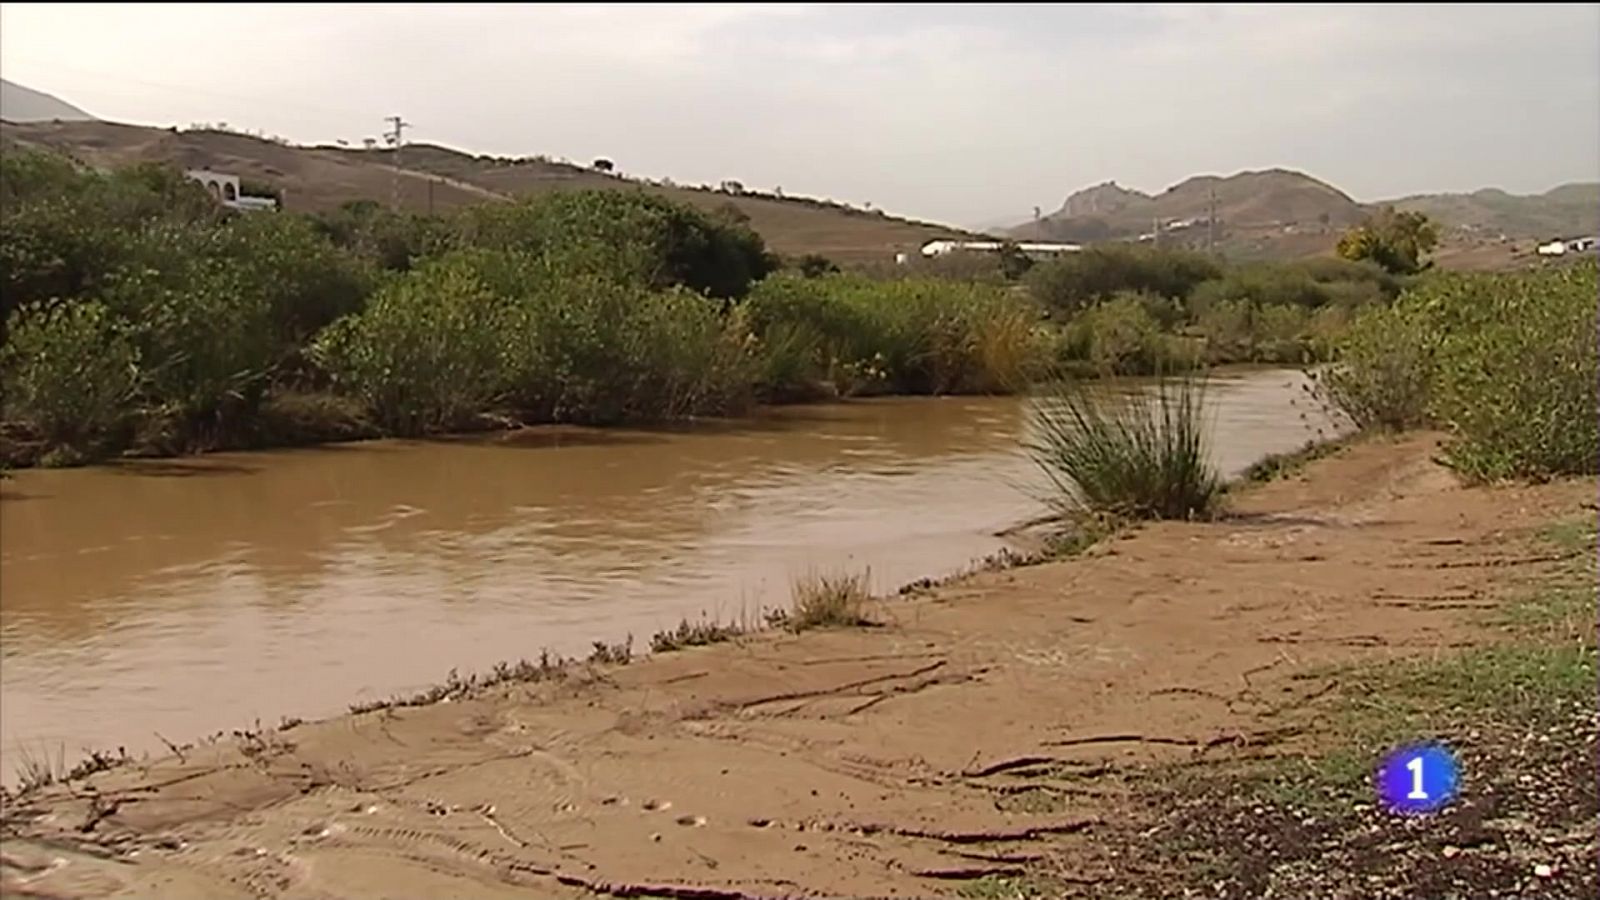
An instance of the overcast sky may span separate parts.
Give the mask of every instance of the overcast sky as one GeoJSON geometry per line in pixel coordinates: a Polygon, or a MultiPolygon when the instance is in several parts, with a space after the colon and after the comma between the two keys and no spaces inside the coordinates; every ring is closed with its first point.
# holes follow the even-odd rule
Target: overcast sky
{"type": "Polygon", "coordinates": [[[390,113],[416,123],[407,138],[493,154],[612,158],[624,172],[692,183],[739,179],[749,186],[820,195],[965,225],[1024,219],[1035,204],[1051,211],[1074,189],[1111,179],[1153,193],[1190,175],[1279,166],[1305,170],[1366,201],[1410,193],[1497,187],[1538,193],[1566,181],[1600,179],[1600,6],[1305,7],[667,6],[0,5],[0,75],[114,120],[163,125],[215,120],[311,143],[376,135],[390,113]]]}

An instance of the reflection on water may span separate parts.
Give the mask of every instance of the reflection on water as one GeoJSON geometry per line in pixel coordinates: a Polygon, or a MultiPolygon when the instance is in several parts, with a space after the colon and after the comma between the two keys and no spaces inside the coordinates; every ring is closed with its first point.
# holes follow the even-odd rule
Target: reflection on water
{"type": "MultiPolygon", "coordinates": [[[[1033,468],[1020,451],[1026,402],[1009,397],[871,401],[770,411],[751,421],[653,432],[550,428],[472,439],[373,443],[15,474],[0,495],[0,743],[8,756],[17,743],[148,749],[155,731],[176,738],[295,715],[328,715],[350,702],[423,686],[453,667],[479,670],[499,659],[583,650],[592,639],[647,638],[685,615],[733,618],[786,600],[790,580],[808,571],[869,567],[879,590],[954,570],[1002,545],[995,532],[1039,513],[1033,468]]],[[[1296,373],[1270,370],[1233,375],[1214,384],[1215,457],[1224,471],[1236,471],[1266,453],[1294,448],[1310,437],[1296,373]]]]}

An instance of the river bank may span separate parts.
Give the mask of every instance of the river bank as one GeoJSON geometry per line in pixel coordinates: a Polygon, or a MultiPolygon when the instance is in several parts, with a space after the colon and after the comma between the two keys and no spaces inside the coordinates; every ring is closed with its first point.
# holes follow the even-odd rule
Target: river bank
{"type": "Polygon", "coordinates": [[[576,667],[559,676],[466,691],[444,703],[341,716],[284,730],[262,729],[7,800],[7,879],[51,896],[537,896],[850,897],[950,895],[1037,869],[1099,896],[1116,896],[1117,860],[1104,854],[1144,793],[1117,772],[1314,753],[1327,736],[1288,715],[1331,689],[1333,666],[1433,655],[1490,639],[1477,617],[1508,592],[1579,554],[1539,545],[1540,528],[1592,514],[1593,478],[1519,487],[1465,489],[1433,461],[1436,437],[1361,442],[1288,477],[1237,495],[1220,521],[1140,526],[1066,561],[985,574],[870,609],[878,627],[756,636],[620,666],[576,667]]]}
{"type": "MultiPolygon", "coordinates": [[[[998,533],[1042,513],[1035,467],[1021,448],[1029,427],[1021,398],[886,398],[777,408],[748,421],[657,431],[552,427],[468,438],[390,441],[18,473],[0,486],[0,783],[9,783],[16,753],[125,747],[133,754],[164,749],[155,731],[173,740],[292,716],[315,717],[425,689],[453,668],[465,671],[542,652],[584,656],[594,640],[648,647],[650,636],[682,621],[759,619],[761,609],[787,605],[791,581],[809,573],[871,570],[874,592],[891,593],[907,581],[944,576],[1016,542],[998,533]]],[[[1297,408],[1304,378],[1293,370],[1254,370],[1214,379],[1215,463],[1230,475],[1268,454],[1295,449],[1316,434],[1297,408]]]]}

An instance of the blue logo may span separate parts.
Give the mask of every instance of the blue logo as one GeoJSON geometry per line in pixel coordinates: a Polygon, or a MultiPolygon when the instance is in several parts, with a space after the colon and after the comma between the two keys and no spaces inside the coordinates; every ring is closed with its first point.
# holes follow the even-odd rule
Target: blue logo
{"type": "Polygon", "coordinates": [[[1431,813],[1443,808],[1457,797],[1460,787],[1460,768],[1453,754],[1444,745],[1437,742],[1429,742],[1403,747],[1387,755],[1380,764],[1375,774],[1375,786],[1381,803],[1392,812],[1404,814],[1431,813]]]}

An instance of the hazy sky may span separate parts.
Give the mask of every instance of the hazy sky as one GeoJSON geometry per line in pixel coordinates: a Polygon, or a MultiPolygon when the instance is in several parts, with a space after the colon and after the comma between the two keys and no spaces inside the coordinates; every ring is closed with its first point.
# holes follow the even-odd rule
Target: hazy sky
{"type": "Polygon", "coordinates": [[[958,224],[1025,219],[1036,204],[1050,211],[1072,190],[1108,179],[1153,192],[1193,174],[1279,166],[1306,170],[1366,201],[1405,193],[1494,187],[1536,193],[1566,181],[1600,179],[1600,6],[1176,6],[1108,7],[548,6],[0,5],[0,74],[110,119],[164,125],[218,120],[310,143],[376,135],[393,112],[416,123],[407,138],[497,154],[612,158],[624,172],[696,183],[735,178],[750,186],[821,195],[958,224]]]}

